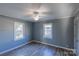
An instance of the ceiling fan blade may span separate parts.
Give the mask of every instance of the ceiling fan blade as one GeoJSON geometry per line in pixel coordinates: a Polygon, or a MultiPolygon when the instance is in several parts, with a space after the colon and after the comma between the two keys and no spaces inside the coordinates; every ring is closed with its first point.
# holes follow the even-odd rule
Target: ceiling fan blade
{"type": "Polygon", "coordinates": [[[42,14],[48,15],[55,14],[53,12],[42,12],[42,14]]]}

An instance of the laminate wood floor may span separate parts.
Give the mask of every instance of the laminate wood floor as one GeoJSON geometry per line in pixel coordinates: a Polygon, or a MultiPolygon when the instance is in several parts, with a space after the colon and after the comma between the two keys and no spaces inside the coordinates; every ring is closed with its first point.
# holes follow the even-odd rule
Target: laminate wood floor
{"type": "Polygon", "coordinates": [[[27,44],[21,47],[6,53],[1,55],[0,56],[73,56],[74,55],[72,51],[68,51],[63,49],[57,48],[50,46],[39,43],[31,43],[27,44]]]}

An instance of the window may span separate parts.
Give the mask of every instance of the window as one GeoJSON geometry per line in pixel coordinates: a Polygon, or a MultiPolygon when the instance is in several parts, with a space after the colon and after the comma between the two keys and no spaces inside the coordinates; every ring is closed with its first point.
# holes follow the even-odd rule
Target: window
{"type": "Polygon", "coordinates": [[[15,40],[19,40],[24,38],[24,24],[19,22],[15,22],[14,25],[14,36],[15,40]]]}
{"type": "Polygon", "coordinates": [[[46,24],[44,24],[43,27],[44,32],[43,30],[44,33],[43,34],[43,37],[48,39],[52,39],[52,24],[50,23],[46,24]]]}

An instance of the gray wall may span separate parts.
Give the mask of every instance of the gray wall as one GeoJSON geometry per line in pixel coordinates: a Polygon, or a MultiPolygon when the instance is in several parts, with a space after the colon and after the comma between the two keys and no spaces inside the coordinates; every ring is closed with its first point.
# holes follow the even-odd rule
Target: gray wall
{"type": "Polygon", "coordinates": [[[30,41],[32,37],[31,38],[32,34],[31,35],[32,27],[32,23],[19,20],[13,18],[2,16],[0,16],[0,52],[2,52],[9,49],[13,48],[26,43],[30,41]],[[14,38],[14,22],[17,22],[15,21],[20,22],[21,22],[25,24],[25,32],[24,39],[15,41],[14,38]]]}
{"type": "Polygon", "coordinates": [[[34,23],[33,28],[34,31],[33,32],[34,36],[33,39],[39,41],[40,41],[51,44],[63,47],[70,48],[74,48],[74,23],[73,18],[62,18],[64,19],[59,19],[46,21],[34,23]],[[54,38],[50,39],[43,39],[43,24],[46,23],[52,23],[53,25],[53,29],[52,33],[53,33],[52,37],[54,38]]]}

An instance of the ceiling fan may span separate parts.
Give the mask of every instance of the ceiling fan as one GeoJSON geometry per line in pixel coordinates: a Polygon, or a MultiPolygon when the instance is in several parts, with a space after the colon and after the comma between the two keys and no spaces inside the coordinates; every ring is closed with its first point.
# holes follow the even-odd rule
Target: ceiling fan
{"type": "Polygon", "coordinates": [[[36,21],[45,16],[50,13],[44,8],[45,7],[41,8],[42,6],[42,4],[32,4],[32,8],[28,9],[26,14],[24,15],[26,16],[30,16],[31,17],[36,21]]]}

